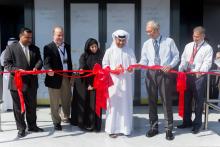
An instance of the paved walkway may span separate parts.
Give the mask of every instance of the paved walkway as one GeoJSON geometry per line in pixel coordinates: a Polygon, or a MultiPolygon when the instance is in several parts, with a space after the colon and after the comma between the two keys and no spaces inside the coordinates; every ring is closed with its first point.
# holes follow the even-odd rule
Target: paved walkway
{"type": "MultiPolygon", "coordinates": [[[[203,130],[198,134],[195,135],[190,132],[190,129],[181,130],[176,128],[176,126],[174,130],[175,138],[173,141],[166,141],[165,136],[163,118],[162,107],[159,108],[159,130],[160,134],[152,138],[145,137],[145,134],[148,128],[149,130],[147,108],[146,106],[134,107],[134,113],[133,117],[134,121],[134,130],[131,136],[121,136],[115,139],[109,138],[107,134],[103,131],[105,127],[102,128],[102,132],[98,133],[92,132],[83,132],[77,127],[66,124],[62,124],[63,126],[63,131],[54,132],[50,115],[50,108],[38,108],[37,114],[38,118],[38,125],[43,128],[46,132],[38,133],[30,133],[25,137],[21,139],[16,139],[17,133],[14,118],[12,112],[2,113],[2,126],[3,132],[0,132],[0,147],[65,147],[220,147],[220,124],[217,120],[220,118],[220,114],[216,112],[211,112],[209,116],[209,122],[208,127],[209,129],[205,131],[203,130]]],[[[175,126],[180,123],[180,118],[177,113],[176,109],[178,108],[174,107],[174,124],[175,126]]],[[[104,126],[104,120],[102,125],[104,126]]],[[[105,118],[105,115],[102,116],[105,118]]]]}

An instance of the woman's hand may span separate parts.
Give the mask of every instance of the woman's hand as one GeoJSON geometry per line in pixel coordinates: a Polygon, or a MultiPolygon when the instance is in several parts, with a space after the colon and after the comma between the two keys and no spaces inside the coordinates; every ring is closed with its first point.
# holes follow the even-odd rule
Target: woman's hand
{"type": "Polygon", "coordinates": [[[80,69],[79,75],[80,74],[84,74],[83,69],[80,69]]]}
{"type": "Polygon", "coordinates": [[[54,72],[51,68],[47,74],[50,76],[54,76],[54,72]]]}
{"type": "Polygon", "coordinates": [[[90,84],[88,87],[88,90],[93,90],[94,89],[90,84]]]}

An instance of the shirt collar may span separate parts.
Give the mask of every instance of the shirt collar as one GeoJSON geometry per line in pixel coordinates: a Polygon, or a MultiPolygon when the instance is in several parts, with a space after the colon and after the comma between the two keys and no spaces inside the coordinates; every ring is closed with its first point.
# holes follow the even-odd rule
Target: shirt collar
{"type": "Polygon", "coordinates": [[[19,42],[22,48],[26,48],[25,47],[19,40],[19,42]]]}
{"type": "Polygon", "coordinates": [[[160,35],[154,40],[158,41],[156,42],[159,43],[161,39],[162,36],[160,35]]]}
{"type": "Polygon", "coordinates": [[[64,48],[64,43],[65,42],[61,43],[61,45],[56,44],[56,42],[54,42],[58,48],[64,48]]]}
{"type": "MultiPolygon", "coordinates": [[[[206,41],[202,40],[198,45],[199,48],[201,45],[204,45],[202,44],[206,41]]],[[[194,44],[196,44],[195,41],[194,44]]]]}

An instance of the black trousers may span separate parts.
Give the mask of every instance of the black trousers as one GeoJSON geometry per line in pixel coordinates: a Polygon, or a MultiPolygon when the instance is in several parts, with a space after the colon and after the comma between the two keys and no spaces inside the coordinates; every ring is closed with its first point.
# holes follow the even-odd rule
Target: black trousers
{"type": "Polygon", "coordinates": [[[97,116],[96,111],[96,92],[95,90],[89,91],[87,89],[88,85],[86,85],[85,80],[81,79],[76,79],[74,85],[73,93],[73,97],[71,105],[71,124],[74,125],[78,126],[81,128],[89,128],[99,131],[101,130],[102,118],[97,116]]]}
{"type": "Polygon", "coordinates": [[[193,123],[193,126],[197,129],[199,129],[201,127],[202,123],[202,117],[203,109],[205,98],[205,92],[206,80],[206,76],[202,76],[198,78],[195,77],[197,76],[192,75],[188,75],[187,78],[187,88],[185,92],[184,107],[184,111],[183,124],[187,125],[191,125],[193,123]],[[195,117],[194,121],[192,122],[191,118],[192,114],[192,100],[194,97],[195,105],[195,117]]]}
{"type": "Polygon", "coordinates": [[[172,130],[173,128],[173,118],[172,103],[172,99],[170,95],[171,91],[171,86],[170,86],[173,74],[167,74],[161,71],[155,71],[149,70],[148,72],[147,70],[146,87],[148,92],[149,98],[149,114],[150,124],[152,129],[158,129],[158,115],[157,110],[158,94],[158,92],[160,96],[162,101],[164,111],[165,125],[166,130],[172,130]]]}
{"type": "Polygon", "coordinates": [[[25,105],[25,113],[21,113],[20,99],[17,91],[13,90],[10,90],[13,101],[13,107],[14,115],[18,131],[19,130],[25,130],[26,128],[25,118],[25,114],[26,112],[26,117],[28,128],[32,128],[36,126],[36,109],[37,101],[36,97],[37,93],[37,88],[28,88],[27,91],[23,92],[24,99],[25,105]]]}
{"type": "MultiPolygon", "coordinates": [[[[93,130],[99,131],[101,130],[102,116],[101,118],[101,114],[99,118],[95,111],[96,109],[96,91],[94,90],[91,91],[90,92],[89,90],[88,95],[90,95],[85,98],[87,99],[85,105],[87,109],[85,109],[85,114],[86,114],[84,119],[85,125],[89,127],[95,129],[93,130]]],[[[102,110],[100,110],[101,112],[102,115],[102,110]]]]}

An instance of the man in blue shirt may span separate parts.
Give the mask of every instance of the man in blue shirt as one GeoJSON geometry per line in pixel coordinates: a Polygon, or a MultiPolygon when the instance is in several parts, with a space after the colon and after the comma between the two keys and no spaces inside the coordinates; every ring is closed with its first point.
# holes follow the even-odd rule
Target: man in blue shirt
{"type": "Polygon", "coordinates": [[[144,44],[142,50],[141,59],[139,64],[151,66],[157,65],[162,66],[161,70],[148,70],[146,74],[146,85],[149,97],[149,108],[150,130],[146,134],[147,137],[152,137],[158,134],[158,120],[157,109],[158,91],[161,98],[164,110],[165,121],[166,135],[166,140],[173,140],[174,138],[172,133],[173,125],[173,121],[172,100],[170,94],[170,89],[171,79],[172,75],[168,72],[178,64],[179,60],[179,52],[177,48],[173,39],[160,35],[160,25],[152,20],[147,23],[146,27],[146,31],[149,37],[149,38],[144,44]]]}

